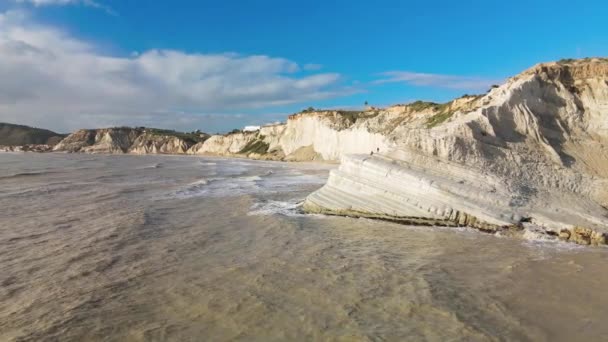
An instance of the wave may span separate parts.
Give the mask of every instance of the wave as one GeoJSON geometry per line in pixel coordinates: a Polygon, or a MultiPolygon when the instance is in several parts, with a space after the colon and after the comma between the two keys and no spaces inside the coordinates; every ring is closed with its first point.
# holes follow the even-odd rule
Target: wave
{"type": "Polygon", "coordinates": [[[60,193],[70,191],[81,190],[85,188],[91,187],[95,187],[97,183],[86,182],[82,182],[65,181],[59,182],[49,183],[43,186],[37,186],[29,188],[23,188],[16,191],[4,192],[5,191],[0,192],[0,199],[13,197],[22,198],[30,197],[35,196],[50,195],[56,193],[60,193]]]}
{"type": "Polygon", "coordinates": [[[215,162],[207,162],[199,161],[198,164],[208,166],[214,166],[218,164],[215,162]]]}
{"type": "MultiPolygon", "coordinates": [[[[226,165],[221,164],[219,169],[210,174],[208,173],[205,178],[183,185],[169,193],[168,196],[178,198],[205,197],[229,197],[250,194],[258,195],[282,193],[288,193],[301,188],[324,184],[326,177],[303,173],[298,171],[278,169],[268,170],[267,168],[259,169],[260,168],[253,169],[244,167],[237,164],[237,162],[231,162],[226,165]]],[[[200,164],[210,163],[206,161],[199,161],[200,164]]]]}
{"type": "Polygon", "coordinates": [[[542,228],[535,227],[531,225],[526,225],[523,232],[522,237],[524,240],[524,244],[529,247],[541,247],[543,250],[549,247],[561,250],[584,250],[586,246],[584,246],[569,242],[560,240],[558,237],[547,234],[542,228]]]}
{"type": "Polygon", "coordinates": [[[205,178],[191,183],[180,189],[174,193],[174,196],[178,198],[204,197],[227,197],[245,195],[243,194],[261,193],[268,192],[269,189],[261,187],[260,184],[263,180],[264,175],[251,175],[249,176],[237,177],[211,178],[207,179],[205,178]]]}
{"type": "Polygon", "coordinates": [[[144,166],[138,169],[156,169],[163,168],[164,166],[164,164],[162,163],[155,163],[150,165],[144,166]]]}
{"type": "Polygon", "coordinates": [[[203,178],[187,185],[182,189],[175,192],[174,196],[178,198],[186,198],[195,197],[204,194],[205,190],[205,186],[207,186],[211,180],[203,178]]]}
{"type": "Polygon", "coordinates": [[[302,206],[305,199],[290,199],[292,200],[282,201],[271,200],[255,203],[251,206],[250,211],[246,214],[249,216],[275,216],[300,217],[313,217],[319,219],[328,219],[330,216],[319,214],[311,214],[304,212],[302,206]]]}
{"type": "Polygon", "coordinates": [[[252,206],[250,212],[246,215],[255,216],[270,216],[274,215],[293,216],[301,216],[305,215],[301,208],[302,208],[303,200],[299,199],[298,200],[280,201],[269,201],[256,203],[252,206]]]}
{"type": "Polygon", "coordinates": [[[34,171],[32,172],[22,172],[4,176],[0,176],[0,179],[6,179],[24,177],[42,176],[46,175],[60,173],[56,171],[34,171]]]}

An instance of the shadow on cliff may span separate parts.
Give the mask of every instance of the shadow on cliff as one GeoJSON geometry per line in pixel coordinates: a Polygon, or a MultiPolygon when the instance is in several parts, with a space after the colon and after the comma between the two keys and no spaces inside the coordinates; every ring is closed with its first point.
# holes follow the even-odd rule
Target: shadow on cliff
{"type": "MultiPolygon", "coordinates": [[[[568,110],[566,100],[560,95],[558,87],[554,82],[537,78],[536,80],[526,83],[512,95],[511,99],[502,106],[486,109],[483,113],[487,118],[494,131],[497,141],[490,142],[482,136],[479,140],[503,147],[501,141],[507,143],[522,143],[527,139],[534,139],[541,143],[548,144],[559,155],[562,165],[568,167],[575,163],[576,159],[564,151],[564,146],[570,135],[570,128],[559,114],[568,110]]],[[[581,101],[578,97],[578,93],[574,92],[566,84],[566,88],[575,102],[578,111],[584,111],[581,101]]],[[[476,130],[482,130],[478,126],[476,130]]],[[[565,74],[562,78],[567,77],[565,74]]]]}

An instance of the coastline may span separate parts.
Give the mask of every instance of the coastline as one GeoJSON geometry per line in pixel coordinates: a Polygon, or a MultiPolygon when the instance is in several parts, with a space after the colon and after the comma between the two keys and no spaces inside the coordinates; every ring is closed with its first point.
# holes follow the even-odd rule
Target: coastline
{"type": "MultiPolygon", "coordinates": [[[[392,222],[403,226],[426,227],[437,227],[454,228],[467,227],[483,233],[521,239],[531,232],[539,234],[545,238],[563,242],[581,245],[600,246],[608,246],[608,238],[607,234],[589,228],[575,227],[568,229],[554,230],[528,224],[519,223],[506,225],[501,225],[485,223],[474,216],[465,213],[452,215],[455,217],[445,219],[414,216],[402,216],[348,209],[336,210],[317,205],[311,198],[317,192],[312,192],[301,205],[299,209],[308,214],[318,214],[332,216],[355,218],[363,218],[378,221],[392,222]]],[[[205,159],[240,160],[255,162],[267,162],[279,164],[287,164],[297,167],[311,167],[315,169],[321,168],[336,171],[340,166],[340,162],[334,161],[298,161],[249,158],[243,155],[194,154],[176,153],[152,153],[148,154],[128,153],[102,153],[62,152],[52,151],[44,152],[22,151],[10,151],[3,153],[18,154],[69,155],[122,156],[127,157],[189,157],[205,159]]]]}

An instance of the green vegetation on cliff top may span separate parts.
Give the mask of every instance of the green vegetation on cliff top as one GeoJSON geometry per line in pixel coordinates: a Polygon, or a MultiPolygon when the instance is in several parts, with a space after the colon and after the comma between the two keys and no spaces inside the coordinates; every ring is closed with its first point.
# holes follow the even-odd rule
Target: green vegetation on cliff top
{"type": "Polygon", "coordinates": [[[449,106],[447,106],[438,113],[428,119],[427,124],[427,128],[431,128],[436,126],[444,122],[450,118],[455,112],[456,111],[450,110],[449,111],[449,106]]]}
{"type": "MultiPolygon", "coordinates": [[[[424,101],[416,101],[406,105],[408,107],[415,112],[420,112],[426,110],[432,110],[436,113],[428,119],[426,124],[428,129],[436,126],[444,122],[450,118],[458,110],[451,109],[452,105],[454,101],[447,102],[441,104],[432,102],[424,101]]],[[[483,97],[483,95],[473,95],[465,94],[459,98],[474,98],[474,100],[483,97]]]]}
{"type": "Polygon", "coordinates": [[[578,62],[585,62],[590,61],[595,59],[596,60],[604,62],[608,62],[608,58],[602,57],[589,57],[581,59],[565,58],[557,61],[557,64],[563,65],[566,64],[570,64],[578,62]]]}
{"type": "MultiPolygon", "coordinates": [[[[267,153],[269,149],[270,145],[262,140],[257,139],[248,143],[239,153],[244,154],[248,154],[252,153],[263,154],[267,153]]],[[[260,136],[260,139],[263,139],[263,136],[260,136]]]]}
{"type": "Polygon", "coordinates": [[[189,143],[196,144],[196,143],[204,141],[207,136],[200,132],[180,132],[172,130],[161,129],[153,128],[144,128],[147,133],[152,135],[163,136],[170,136],[178,138],[183,140],[189,143]]]}

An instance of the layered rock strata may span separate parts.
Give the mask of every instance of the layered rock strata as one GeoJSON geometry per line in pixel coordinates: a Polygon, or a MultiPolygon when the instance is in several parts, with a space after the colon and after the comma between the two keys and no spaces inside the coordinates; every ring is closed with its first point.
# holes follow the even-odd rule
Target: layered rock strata
{"type": "Polygon", "coordinates": [[[129,128],[105,128],[103,129],[81,129],[71,134],[54,147],[53,151],[75,153],[73,152],[96,153],[126,153],[138,136],[142,134],[142,130],[129,128]]]}
{"type": "MultiPolygon", "coordinates": [[[[175,136],[163,135],[144,133],[137,137],[128,149],[127,153],[138,154],[185,154],[196,143],[193,140],[180,138],[175,136]]],[[[201,139],[206,139],[206,137],[202,135],[201,139]]]]}

